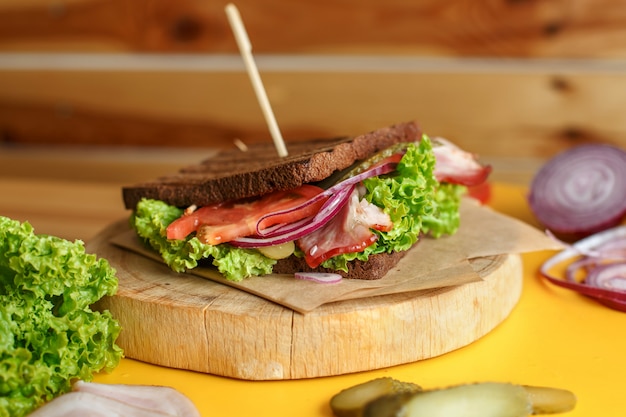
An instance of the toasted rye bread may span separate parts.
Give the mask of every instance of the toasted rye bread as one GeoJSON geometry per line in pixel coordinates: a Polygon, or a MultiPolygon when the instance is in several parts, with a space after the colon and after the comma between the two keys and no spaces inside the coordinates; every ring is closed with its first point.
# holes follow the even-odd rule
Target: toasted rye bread
{"type": "Polygon", "coordinates": [[[293,189],[303,184],[321,181],[335,172],[349,167],[357,161],[364,159],[396,143],[420,140],[421,130],[414,121],[384,128],[352,138],[340,138],[328,140],[315,140],[288,144],[289,157],[280,158],[271,144],[260,144],[251,146],[246,153],[238,150],[223,151],[217,155],[198,164],[184,168],[177,173],[144,183],[123,187],[122,192],[126,209],[134,209],[142,198],[156,199],[178,207],[201,206],[214,203],[263,195],[273,191],[293,189]]]}

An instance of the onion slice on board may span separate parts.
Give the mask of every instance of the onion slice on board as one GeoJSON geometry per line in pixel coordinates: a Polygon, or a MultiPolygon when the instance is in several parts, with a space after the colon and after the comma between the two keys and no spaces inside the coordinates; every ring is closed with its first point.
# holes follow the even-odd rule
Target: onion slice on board
{"type": "Polygon", "coordinates": [[[314,282],[328,284],[337,283],[342,280],[342,275],[335,273],[311,272],[297,272],[293,275],[298,279],[312,281],[314,282]]]}
{"type": "Polygon", "coordinates": [[[550,282],[558,286],[572,290],[595,299],[611,308],[621,311],[626,312],[626,226],[619,226],[590,236],[575,243],[546,261],[540,268],[540,274],[550,282]],[[566,280],[561,279],[551,274],[550,270],[558,264],[573,260],[565,270],[566,280]],[[581,270],[586,274],[584,281],[580,281],[576,278],[581,270]]]}
{"type": "Polygon", "coordinates": [[[538,172],[531,183],[528,200],[531,209],[539,222],[556,234],[568,240],[576,240],[618,225],[626,214],[626,151],[610,145],[591,144],[577,146],[559,154],[546,163],[538,172]]]}

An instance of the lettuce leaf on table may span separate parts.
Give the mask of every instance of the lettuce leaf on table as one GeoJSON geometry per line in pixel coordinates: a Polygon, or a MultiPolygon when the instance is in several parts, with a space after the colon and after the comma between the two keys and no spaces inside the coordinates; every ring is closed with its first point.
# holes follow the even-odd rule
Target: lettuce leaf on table
{"type": "Polygon", "coordinates": [[[92,311],[90,306],[106,295],[113,295],[117,289],[115,271],[105,260],[86,253],[82,241],[71,242],[54,236],[36,235],[31,225],[0,216],[0,417],[22,417],[38,406],[71,389],[71,385],[75,379],[91,380],[94,373],[102,370],[109,371],[116,367],[124,353],[115,343],[120,331],[119,323],[107,312],[92,311]]]}

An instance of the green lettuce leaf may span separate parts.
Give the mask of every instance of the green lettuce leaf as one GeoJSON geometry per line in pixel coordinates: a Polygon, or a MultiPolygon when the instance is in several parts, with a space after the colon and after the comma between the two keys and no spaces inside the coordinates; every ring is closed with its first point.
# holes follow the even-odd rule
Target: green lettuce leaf
{"type": "Polygon", "coordinates": [[[343,254],[329,259],[322,263],[323,267],[347,271],[347,264],[354,259],[366,261],[371,254],[388,253],[408,250],[416,243],[421,234],[428,234],[434,237],[439,237],[445,234],[454,234],[459,226],[459,206],[465,187],[449,184],[440,184],[434,176],[435,160],[430,139],[425,135],[418,144],[409,144],[404,155],[395,172],[389,175],[365,179],[364,184],[367,190],[365,197],[368,201],[382,208],[390,217],[394,225],[390,232],[375,232],[379,235],[377,241],[363,252],[343,254]]]}
{"type": "Polygon", "coordinates": [[[82,241],[71,242],[54,236],[35,235],[31,225],[0,216],[0,417],[17,417],[24,416],[41,404],[69,390],[74,379],[91,380],[94,373],[102,370],[109,371],[116,367],[122,356],[122,351],[115,343],[120,331],[119,323],[107,312],[92,311],[90,306],[106,295],[113,295],[117,290],[115,271],[106,260],[85,253],[82,241]]]}
{"type": "Polygon", "coordinates": [[[166,228],[173,221],[182,215],[182,210],[158,200],[144,199],[139,202],[135,211],[131,217],[131,225],[148,246],[157,251],[169,267],[176,272],[183,272],[198,266],[198,262],[205,259],[210,261],[226,279],[237,282],[251,276],[270,274],[276,261],[265,256],[255,250],[237,248],[227,244],[215,245],[205,244],[193,235],[189,236],[184,240],[167,240],[166,235],[166,228]]]}

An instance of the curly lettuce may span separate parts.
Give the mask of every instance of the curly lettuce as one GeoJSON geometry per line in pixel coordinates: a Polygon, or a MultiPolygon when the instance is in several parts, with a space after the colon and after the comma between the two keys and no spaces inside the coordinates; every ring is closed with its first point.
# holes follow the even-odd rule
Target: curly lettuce
{"type": "Polygon", "coordinates": [[[148,199],[143,199],[138,204],[131,218],[131,225],[148,246],[157,251],[169,267],[176,272],[182,272],[197,267],[199,262],[204,259],[209,260],[226,279],[237,282],[251,276],[270,274],[276,261],[265,256],[256,250],[237,248],[227,244],[211,245],[202,242],[193,234],[182,240],[167,240],[166,231],[168,225],[182,215],[183,210],[158,200],[148,199]]]}
{"type": "Polygon", "coordinates": [[[43,403],[70,390],[72,382],[77,379],[90,381],[94,373],[102,370],[109,371],[116,367],[124,353],[115,343],[120,331],[119,323],[107,312],[91,311],[90,306],[106,295],[114,295],[118,284],[114,269],[105,260],[86,253],[82,241],[71,242],[54,236],[35,235],[31,225],[0,216],[0,417],[22,417],[43,403]]]}
{"type": "Polygon", "coordinates": [[[407,145],[405,154],[392,174],[367,179],[363,182],[367,190],[364,198],[381,208],[389,215],[394,225],[392,230],[388,232],[375,231],[378,235],[377,241],[362,252],[345,254],[333,257],[323,262],[323,267],[347,271],[347,264],[354,259],[366,261],[371,254],[388,253],[409,250],[424,233],[436,238],[446,234],[450,235],[456,232],[460,224],[459,209],[462,195],[465,191],[465,187],[451,184],[439,183],[434,176],[435,160],[430,139],[425,134],[419,143],[407,145]]]}

